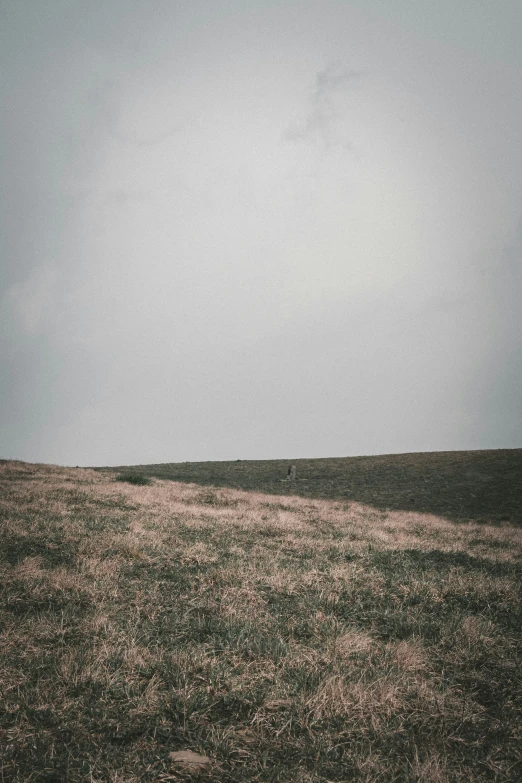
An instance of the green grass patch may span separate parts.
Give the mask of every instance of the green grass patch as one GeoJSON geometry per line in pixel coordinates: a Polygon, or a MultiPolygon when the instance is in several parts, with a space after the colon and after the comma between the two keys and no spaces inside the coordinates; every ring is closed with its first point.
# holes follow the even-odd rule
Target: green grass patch
{"type": "Polygon", "coordinates": [[[121,473],[116,477],[116,481],[129,483],[138,486],[149,485],[153,484],[150,478],[142,474],[128,472],[130,473],[121,473]]]}

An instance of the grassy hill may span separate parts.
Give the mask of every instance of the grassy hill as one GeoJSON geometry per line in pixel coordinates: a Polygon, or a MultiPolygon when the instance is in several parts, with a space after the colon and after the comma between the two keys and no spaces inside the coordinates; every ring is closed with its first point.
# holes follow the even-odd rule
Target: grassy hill
{"type": "Polygon", "coordinates": [[[173,463],[100,469],[124,471],[162,479],[257,491],[273,494],[356,501],[384,510],[414,510],[443,516],[454,521],[474,520],[493,524],[506,521],[522,525],[522,449],[439,452],[323,459],[173,463]],[[297,466],[297,479],[295,483],[284,482],[289,464],[297,466]]]}
{"type": "Polygon", "coordinates": [[[333,781],[449,783],[493,781],[518,783],[522,778],[522,537],[519,512],[521,450],[323,460],[137,466],[124,472],[153,477],[143,486],[117,480],[119,469],[82,469],[0,460],[0,782],[104,782],[121,783],[176,781],[326,783],[333,781]],[[289,462],[297,465],[297,482],[283,482],[289,462]]]}

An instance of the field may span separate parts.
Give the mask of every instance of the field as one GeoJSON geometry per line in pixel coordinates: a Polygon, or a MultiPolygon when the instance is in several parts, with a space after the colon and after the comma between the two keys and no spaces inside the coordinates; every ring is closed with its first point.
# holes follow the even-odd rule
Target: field
{"type": "Polygon", "coordinates": [[[443,516],[454,521],[473,521],[493,523],[509,521],[522,526],[522,449],[419,453],[345,458],[183,463],[132,466],[98,470],[124,471],[162,479],[240,489],[280,495],[289,494],[305,497],[355,501],[383,510],[413,510],[443,516]],[[297,482],[289,485],[284,481],[290,463],[297,466],[297,482]]]}
{"type": "Polygon", "coordinates": [[[0,783],[188,781],[327,783],[335,781],[443,783],[522,780],[522,450],[362,457],[346,459],[181,464],[92,469],[0,462],[0,783]],[[121,473],[150,478],[143,486],[116,480],[121,473]],[[289,464],[297,465],[297,482],[283,481],[289,464]]]}

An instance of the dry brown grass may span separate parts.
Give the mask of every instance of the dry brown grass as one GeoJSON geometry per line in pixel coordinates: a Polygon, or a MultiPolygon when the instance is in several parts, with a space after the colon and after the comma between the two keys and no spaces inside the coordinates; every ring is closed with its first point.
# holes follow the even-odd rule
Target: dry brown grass
{"type": "Polygon", "coordinates": [[[161,780],[272,781],[518,781],[522,773],[520,651],[522,534],[517,526],[455,523],[432,514],[383,510],[353,502],[266,494],[156,480],[148,487],[114,482],[114,474],[5,461],[0,464],[0,576],[3,592],[0,614],[0,781],[157,781],[161,780]],[[168,756],[181,749],[205,755],[209,762],[196,771],[168,756]]]}

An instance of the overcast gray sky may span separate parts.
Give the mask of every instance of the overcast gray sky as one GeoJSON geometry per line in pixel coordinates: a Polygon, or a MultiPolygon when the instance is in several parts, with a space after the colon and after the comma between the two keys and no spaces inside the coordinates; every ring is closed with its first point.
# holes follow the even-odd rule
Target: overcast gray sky
{"type": "Polygon", "coordinates": [[[522,352],[522,2],[513,0],[0,0],[0,253],[0,457],[69,465],[110,465],[154,462],[315,457],[522,446],[522,352]]]}

